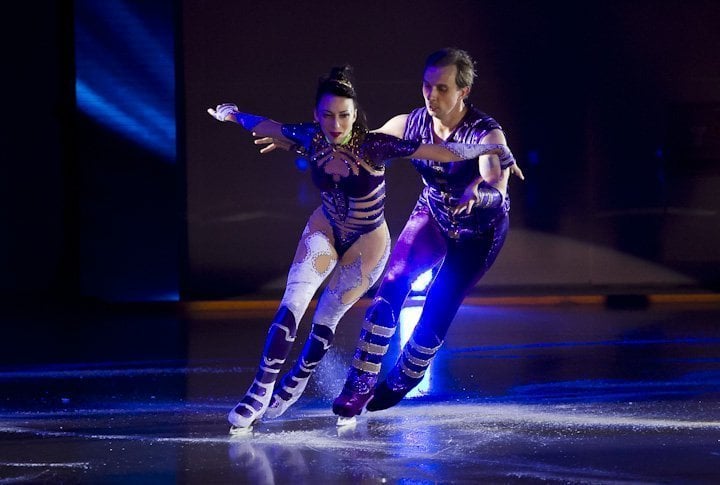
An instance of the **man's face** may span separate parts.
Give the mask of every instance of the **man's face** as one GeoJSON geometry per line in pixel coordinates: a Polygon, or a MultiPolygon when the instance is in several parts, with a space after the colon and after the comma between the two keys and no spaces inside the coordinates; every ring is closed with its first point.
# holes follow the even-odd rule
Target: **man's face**
{"type": "Polygon", "coordinates": [[[439,67],[433,66],[428,67],[424,72],[422,89],[426,107],[431,116],[439,118],[443,118],[452,112],[462,109],[462,100],[469,92],[469,87],[459,88],[456,83],[457,66],[453,65],[439,67]]]}

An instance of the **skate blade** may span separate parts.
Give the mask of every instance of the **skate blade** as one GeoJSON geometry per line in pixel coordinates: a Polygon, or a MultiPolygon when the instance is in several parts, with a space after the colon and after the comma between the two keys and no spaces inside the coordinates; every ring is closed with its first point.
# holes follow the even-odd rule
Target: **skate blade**
{"type": "Polygon", "coordinates": [[[247,427],[239,427],[232,425],[229,430],[229,434],[232,436],[245,436],[251,434],[253,427],[252,425],[247,427]]]}
{"type": "Polygon", "coordinates": [[[339,416],[336,423],[336,426],[340,427],[351,426],[357,424],[357,420],[356,416],[350,417],[345,417],[339,416]]]}

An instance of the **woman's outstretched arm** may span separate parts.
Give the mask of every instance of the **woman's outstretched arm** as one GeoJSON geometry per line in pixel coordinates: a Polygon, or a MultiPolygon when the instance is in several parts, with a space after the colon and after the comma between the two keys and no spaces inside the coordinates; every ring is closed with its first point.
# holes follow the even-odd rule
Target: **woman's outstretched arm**
{"type": "Polygon", "coordinates": [[[233,122],[239,124],[245,129],[252,132],[254,136],[271,137],[274,139],[291,141],[285,138],[282,133],[282,124],[264,117],[246,113],[240,112],[235,104],[225,103],[217,106],[215,109],[210,108],[206,111],[217,120],[225,122],[233,122]]]}

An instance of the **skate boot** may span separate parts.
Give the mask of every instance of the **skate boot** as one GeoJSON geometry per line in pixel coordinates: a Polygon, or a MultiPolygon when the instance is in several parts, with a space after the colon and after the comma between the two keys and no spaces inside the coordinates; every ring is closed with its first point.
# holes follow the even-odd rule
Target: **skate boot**
{"type": "Polygon", "coordinates": [[[232,426],[230,430],[230,434],[238,434],[250,428],[265,412],[270,402],[274,385],[280,370],[286,359],[295,338],[297,327],[294,316],[284,305],[278,311],[269,330],[261,362],[253,383],[243,398],[228,414],[228,420],[232,426]]]}
{"type": "Polygon", "coordinates": [[[395,331],[396,321],[390,304],[383,297],[376,297],[367,312],[350,371],[340,395],[335,400],[333,404],[333,412],[340,417],[349,418],[361,414],[372,395],[381,367],[381,361],[389,346],[389,342],[395,331]]]}
{"type": "Polygon", "coordinates": [[[437,337],[433,337],[435,343],[435,347],[427,347],[417,344],[413,335],[404,347],[403,352],[395,366],[388,374],[385,380],[376,386],[373,397],[367,404],[367,411],[377,411],[387,409],[396,405],[414,388],[422,381],[426,371],[442,344],[437,337]]]}
{"type": "Polygon", "coordinates": [[[353,367],[350,370],[346,381],[341,393],[333,402],[333,413],[344,418],[351,418],[362,413],[367,403],[372,397],[374,388],[378,378],[377,373],[363,371],[353,367]]]}
{"type": "Polygon", "coordinates": [[[228,420],[232,426],[230,432],[232,434],[237,434],[241,432],[245,429],[250,429],[253,423],[261,417],[267,408],[271,398],[274,382],[266,383],[259,382],[256,378],[243,398],[228,414],[228,420]]]}
{"type": "Polygon", "coordinates": [[[268,408],[265,413],[265,417],[272,419],[280,416],[293,404],[298,400],[304,391],[313,373],[321,360],[330,348],[334,335],[333,331],[327,326],[314,324],[311,332],[304,346],[300,357],[291,370],[282,379],[279,386],[273,394],[268,408]]]}

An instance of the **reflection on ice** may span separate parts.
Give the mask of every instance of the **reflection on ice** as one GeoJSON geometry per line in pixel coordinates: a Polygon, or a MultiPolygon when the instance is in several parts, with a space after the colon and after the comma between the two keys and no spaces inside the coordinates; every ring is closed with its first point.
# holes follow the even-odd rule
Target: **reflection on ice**
{"type": "MultiPolygon", "coordinates": [[[[423,306],[410,306],[402,308],[398,320],[400,347],[402,348],[409,339],[419,319],[423,306]]],[[[432,362],[426,371],[425,376],[418,386],[411,390],[406,396],[406,398],[411,398],[423,395],[429,393],[431,388],[433,369],[432,362]]],[[[394,365],[393,362],[386,361],[383,365],[390,366],[394,365]]]]}
{"type": "MultiPolygon", "coordinates": [[[[105,442],[110,466],[128,466],[123,460],[149,461],[148,451],[162,457],[182,456],[178,469],[191,473],[201,463],[212,462],[217,474],[198,473],[198,479],[212,477],[222,481],[240,481],[264,484],[286,483],[289,476],[303,482],[400,480],[431,481],[433,476],[453,476],[468,481],[501,481],[527,478],[566,481],[651,481],[679,475],[666,475],[663,467],[688,446],[709,450],[680,471],[692,465],[712,469],[705,461],[717,459],[717,437],[720,433],[720,409],[711,402],[668,402],[556,404],[510,404],[458,398],[450,402],[434,403],[425,398],[408,401],[390,410],[362,415],[354,426],[339,428],[326,400],[315,400],[278,419],[258,422],[247,436],[228,436],[223,411],[207,405],[188,405],[180,411],[177,405],[156,408],[155,414],[134,410],[129,406],[122,412],[104,413],[100,410],[30,414],[14,419],[1,416],[0,437],[33,443],[72,442],[74,451],[105,442]],[[648,450],[647,459],[663,473],[644,475],[638,469],[634,449],[648,450]],[[218,452],[224,456],[221,466],[218,452]]],[[[194,475],[180,476],[178,480],[192,482],[194,475]]]]}
{"type": "MultiPolygon", "coordinates": [[[[478,480],[530,479],[591,482],[609,480],[642,481],[646,478],[635,469],[633,453],[627,451],[639,447],[658,447],[659,461],[667,460],[675,446],[701,442],[715,444],[720,427],[720,410],[710,414],[700,406],[673,406],[666,403],[563,405],[496,404],[478,401],[444,404],[425,403],[416,403],[361,416],[354,427],[332,434],[333,418],[322,408],[305,409],[294,418],[262,423],[242,445],[230,444],[244,452],[231,451],[231,456],[240,456],[247,464],[249,456],[277,454],[277,447],[285,448],[296,463],[297,477],[312,477],[312,464],[330,469],[341,467],[367,479],[379,480],[386,477],[402,477],[413,480],[431,480],[432,475],[447,473],[460,463],[465,469],[463,475],[478,480]],[[574,454],[574,461],[555,461],[549,456],[574,454]],[[305,462],[306,472],[299,464],[305,462]]],[[[272,459],[276,477],[287,476],[288,461],[272,459]]],[[[252,466],[264,467],[263,461],[257,459],[252,466]]],[[[248,470],[254,478],[261,472],[248,470]]]]}

